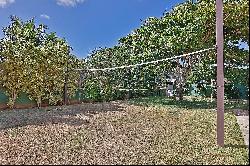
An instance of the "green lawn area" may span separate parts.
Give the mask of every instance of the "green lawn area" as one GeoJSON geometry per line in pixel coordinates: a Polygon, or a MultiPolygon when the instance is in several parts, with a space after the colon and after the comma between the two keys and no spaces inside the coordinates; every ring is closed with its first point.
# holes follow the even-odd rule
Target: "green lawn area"
{"type": "MultiPolygon", "coordinates": [[[[138,98],[128,101],[132,104],[137,104],[146,106],[149,105],[156,106],[154,105],[169,107],[183,108],[192,109],[216,109],[216,102],[214,98],[212,102],[211,103],[210,98],[197,97],[185,96],[183,101],[178,101],[164,97],[165,96],[154,96],[152,97],[138,98]]],[[[249,108],[249,106],[246,100],[241,100],[235,101],[229,100],[225,100],[224,102],[224,106],[226,111],[229,111],[233,109],[239,109],[248,110],[249,108]]]]}
{"type": "Polygon", "coordinates": [[[41,109],[13,110],[0,111],[0,164],[193,164],[228,164],[232,165],[245,164],[249,164],[248,148],[244,145],[244,141],[239,127],[236,121],[236,116],[229,112],[225,112],[225,147],[218,147],[216,144],[216,113],[211,103],[203,101],[186,100],[181,102],[174,101],[161,97],[151,97],[119,102],[98,103],[94,104],[89,103],[77,105],[60,107],[50,107],[41,109]]]}

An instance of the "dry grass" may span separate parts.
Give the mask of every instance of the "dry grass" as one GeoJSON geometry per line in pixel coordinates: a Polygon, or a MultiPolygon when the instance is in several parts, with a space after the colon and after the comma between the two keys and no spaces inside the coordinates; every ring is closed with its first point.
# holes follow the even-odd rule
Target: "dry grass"
{"type": "Polygon", "coordinates": [[[62,107],[51,107],[46,109],[18,110],[0,111],[0,164],[108,164],[249,164],[248,149],[243,146],[244,142],[238,125],[234,115],[227,113],[225,117],[226,141],[226,147],[222,148],[216,146],[216,113],[210,109],[194,109],[153,106],[140,106],[130,105],[126,103],[111,102],[100,104],[86,104],[62,107]]]}

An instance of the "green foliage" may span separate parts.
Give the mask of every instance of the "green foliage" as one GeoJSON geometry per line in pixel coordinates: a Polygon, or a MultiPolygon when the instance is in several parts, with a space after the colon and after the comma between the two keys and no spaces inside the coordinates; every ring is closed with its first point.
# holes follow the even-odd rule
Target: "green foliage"
{"type": "Polygon", "coordinates": [[[101,90],[99,86],[98,87],[98,83],[97,81],[93,81],[92,83],[92,81],[88,81],[87,83],[86,81],[85,87],[85,91],[84,89],[85,95],[85,97],[88,99],[93,99],[100,100],[101,98],[101,90]]]}
{"type": "MultiPolygon", "coordinates": [[[[11,23],[8,27],[4,28],[4,37],[0,42],[0,84],[6,89],[10,99],[9,103],[12,107],[18,95],[21,91],[27,92],[31,99],[36,100],[39,106],[43,100],[48,100],[52,105],[62,101],[65,82],[67,82],[69,97],[73,96],[78,86],[84,90],[85,97],[94,100],[112,100],[125,97],[126,92],[122,92],[118,89],[131,89],[131,96],[140,95],[144,95],[144,93],[134,91],[134,89],[146,89],[148,94],[155,92],[158,88],[166,86],[166,74],[173,74],[177,76],[176,85],[177,97],[182,98],[185,87],[199,80],[205,80],[209,82],[216,77],[216,70],[209,65],[216,63],[216,56],[215,51],[211,51],[204,53],[200,53],[181,60],[186,62],[182,66],[179,59],[170,61],[161,62],[156,64],[146,65],[134,68],[127,68],[101,72],[83,71],[84,79],[79,83],[80,74],[78,71],[74,71],[73,68],[81,68],[85,69],[94,68],[105,68],[129,65],[172,57],[177,55],[191,52],[207,48],[214,47],[216,35],[215,24],[216,19],[215,6],[215,0],[199,0],[195,2],[189,0],[176,6],[171,11],[165,12],[161,18],[151,17],[142,22],[142,26],[126,36],[119,39],[119,44],[111,48],[103,48],[95,49],[83,62],[70,54],[70,48],[67,42],[63,39],[57,37],[55,33],[47,33],[47,27],[42,24],[35,26],[34,19],[29,20],[25,22],[16,17],[11,17],[11,23]]],[[[225,40],[224,47],[224,51],[225,63],[235,66],[247,64],[246,60],[248,56],[249,52],[239,48],[236,45],[240,40],[249,44],[249,4],[248,0],[226,0],[224,3],[224,36],[225,40]]],[[[231,82],[241,83],[248,86],[248,72],[229,68],[225,70],[225,77],[231,82]]]]}
{"type": "Polygon", "coordinates": [[[70,55],[70,48],[66,41],[57,37],[55,33],[46,33],[47,27],[42,24],[36,26],[34,19],[24,22],[19,18],[11,15],[11,22],[9,26],[3,29],[4,35],[0,42],[1,68],[1,86],[5,88],[9,97],[9,103],[10,107],[13,107],[16,99],[20,92],[26,92],[29,96],[29,98],[36,101],[39,107],[41,104],[42,100],[49,100],[49,104],[55,104],[61,101],[63,96],[64,79],[67,74],[69,75],[69,93],[71,97],[76,89],[76,83],[70,78],[77,77],[77,73],[73,72],[67,73],[66,70],[70,70],[77,67],[80,62],[72,55],[70,55]]]}
{"type": "MultiPolygon", "coordinates": [[[[161,18],[150,17],[143,22],[140,28],[136,29],[130,34],[120,39],[117,46],[110,48],[102,48],[94,50],[90,57],[86,57],[88,68],[103,68],[127,65],[135,64],[170,57],[181,54],[196,51],[205,48],[209,48],[215,45],[216,30],[215,29],[215,1],[209,0],[200,0],[196,2],[187,1],[174,7],[170,12],[165,12],[161,18]]],[[[178,92],[183,94],[183,88],[188,84],[194,83],[200,80],[206,80],[209,84],[211,80],[216,78],[216,69],[209,66],[216,63],[216,56],[215,51],[209,51],[198,56],[185,59],[188,64],[187,67],[182,68],[178,61],[163,62],[153,65],[141,66],[140,68],[122,69],[114,71],[107,71],[107,73],[97,78],[104,82],[106,86],[110,86],[114,89],[124,88],[129,89],[148,89],[153,92],[158,86],[165,86],[165,81],[164,74],[171,73],[178,75],[177,84],[178,92]],[[115,77],[115,81],[107,82],[104,81],[106,79],[111,80],[115,77]]],[[[225,40],[224,49],[225,63],[236,66],[240,64],[246,64],[246,60],[249,52],[241,49],[234,45],[241,41],[243,41],[249,44],[249,2],[246,0],[229,0],[224,2],[224,28],[225,40]]],[[[237,74],[237,70],[229,70],[225,72],[225,77],[232,81],[237,74]]],[[[244,76],[239,78],[246,83],[244,76]]]]}

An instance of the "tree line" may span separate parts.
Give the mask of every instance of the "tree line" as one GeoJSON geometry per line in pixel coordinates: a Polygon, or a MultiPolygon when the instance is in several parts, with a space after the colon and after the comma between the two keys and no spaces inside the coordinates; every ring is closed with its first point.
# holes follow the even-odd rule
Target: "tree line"
{"type": "MultiPolygon", "coordinates": [[[[2,29],[4,36],[0,41],[0,85],[6,92],[9,97],[9,106],[13,107],[16,99],[21,92],[27,93],[30,99],[35,100],[40,107],[42,101],[47,100],[51,104],[56,104],[63,101],[65,85],[67,83],[67,93],[69,98],[74,95],[79,86],[83,89],[83,95],[87,98],[98,100],[114,100],[120,98],[125,94],[118,89],[124,88],[127,89],[148,89],[152,92],[161,86],[165,86],[165,76],[172,73],[179,76],[176,82],[176,94],[179,99],[182,99],[186,86],[198,80],[206,80],[207,82],[216,77],[215,69],[211,69],[210,65],[216,63],[216,56],[215,51],[211,51],[182,59],[182,64],[179,59],[127,69],[120,69],[109,71],[96,71],[96,72],[84,70],[80,72],[73,69],[76,68],[86,69],[93,68],[103,68],[134,64],[171,57],[182,54],[192,52],[206,48],[214,47],[215,43],[215,1],[209,0],[199,0],[195,2],[188,0],[176,6],[170,11],[165,11],[160,18],[150,17],[142,22],[141,26],[133,31],[125,37],[120,38],[118,44],[109,48],[98,48],[93,50],[91,55],[81,60],[71,53],[71,47],[64,38],[60,38],[53,32],[48,32],[47,26],[43,24],[36,25],[34,18],[24,22],[19,18],[15,16],[10,17],[11,21],[10,25],[2,29]]],[[[224,55],[225,63],[236,65],[248,64],[247,59],[249,52],[243,49],[239,49],[237,45],[241,40],[249,45],[249,4],[248,0],[226,0],[224,3],[224,55]]],[[[242,84],[248,85],[248,72],[231,68],[226,68],[225,73],[226,77],[233,82],[241,81],[242,84]]],[[[132,95],[137,92],[131,91],[132,95]]]]}

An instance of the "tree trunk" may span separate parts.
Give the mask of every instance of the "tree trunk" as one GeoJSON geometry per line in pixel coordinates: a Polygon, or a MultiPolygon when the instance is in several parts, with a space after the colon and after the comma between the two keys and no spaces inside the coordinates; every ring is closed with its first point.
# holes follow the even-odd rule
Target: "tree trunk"
{"type": "Polygon", "coordinates": [[[12,92],[12,96],[9,100],[9,103],[8,103],[10,107],[10,108],[14,108],[15,103],[17,96],[16,90],[13,90],[12,92]]]}
{"type": "Polygon", "coordinates": [[[183,95],[184,89],[183,88],[183,84],[181,82],[179,89],[179,100],[183,100],[183,95]]]}
{"type": "Polygon", "coordinates": [[[177,86],[176,92],[177,92],[176,96],[176,100],[183,100],[183,93],[184,91],[182,83],[178,83],[180,84],[178,85],[177,86]]]}
{"type": "Polygon", "coordinates": [[[37,105],[40,110],[41,107],[41,99],[40,95],[37,99],[37,105]]]}

